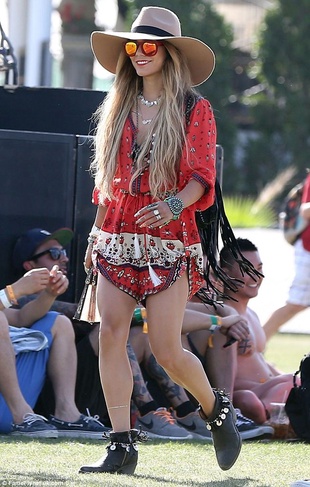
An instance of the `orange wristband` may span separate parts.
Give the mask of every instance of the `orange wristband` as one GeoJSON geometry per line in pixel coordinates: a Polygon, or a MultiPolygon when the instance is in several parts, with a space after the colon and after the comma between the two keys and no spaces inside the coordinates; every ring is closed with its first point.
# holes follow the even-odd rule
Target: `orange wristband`
{"type": "Polygon", "coordinates": [[[222,324],[222,317],[217,315],[217,322],[218,326],[221,326],[222,324]]]}
{"type": "Polygon", "coordinates": [[[12,305],[18,305],[18,302],[14,293],[13,289],[11,285],[7,285],[6,288],[8,294],[9,300],[10,301],[12,305]]]}

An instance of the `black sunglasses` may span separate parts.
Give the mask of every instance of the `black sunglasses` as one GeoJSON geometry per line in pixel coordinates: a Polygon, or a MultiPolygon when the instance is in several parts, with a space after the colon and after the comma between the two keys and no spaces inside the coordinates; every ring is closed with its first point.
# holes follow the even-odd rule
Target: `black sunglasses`
{"type": "Polygon", "coordinates": [[[35,260],[44,255],[49,254],[50,254],[51,258],[56,261],[60,259],[62,257],[60,256],[66,257],[67,255],[66,250],[64,249],[54,248],[50,248],[31,257],[29,260],[35,260]]]}

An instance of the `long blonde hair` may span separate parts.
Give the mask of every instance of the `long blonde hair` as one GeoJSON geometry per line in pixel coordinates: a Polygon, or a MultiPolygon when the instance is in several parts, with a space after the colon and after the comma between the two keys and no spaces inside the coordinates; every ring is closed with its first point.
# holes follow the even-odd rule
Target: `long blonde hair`
{"type": "MultiPolygon", "coordinates": [[[[190,73],[186,63],[180,52],[169,43],[164,43],[168,53],[162,69],[163,87],[159,109],[153,127],[143,144],[136,160],[132,175],[131,184],[145,166],[145,158],[149,158],[150,145],[153,144],[149,170],[149,181],[151,192],[154,197],[160,197],[168,191],[172,191],[176,188],[178,181],[178,168],[180,159],[185,142],[185,94],[194,91],[191,87],[190,73]]],[[[102,196],[112,198],[112,183],[116,171],[119,148],[125,122],[133,106],[133,102],[142,88],[142,78],[138,77],[129,58],[122,52],[118,62],[116,77],[112,88],[94,115],[97,125],[95,141],[95,157],[91,164],[91,169],[95,179],[95,183],[102,196]]]]}

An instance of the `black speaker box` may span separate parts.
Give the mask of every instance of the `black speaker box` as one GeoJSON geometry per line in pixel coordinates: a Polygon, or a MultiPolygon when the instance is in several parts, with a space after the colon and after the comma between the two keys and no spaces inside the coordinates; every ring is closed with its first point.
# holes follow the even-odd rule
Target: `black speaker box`
{"type": "Polygon", "coordinates": [[[19,276],[12,267],[12,249],[19,235],[31,228],[42,228],[52,232],[61,227],[71,227],[76,234],[69,250],[70,264],[69,274],[70,284],[69,289],[62,299],[77,301],[83,286],[85,275],[83,268],[83,260],[89,230],[93,222],[95,209],[91,202],[93,181],[88,172],[91,150],[92,115],[104,98],[105,92],[86,90],[17,87],[10,88],[0,87],[0,175],[2,184],[1,191],[0,218],[0,240],[2,255],[0,262],[0,287],[12,282],[19,276]]]}
{"type": "Polygon", "coordinates": [[[47,88],[41,87],[37,88],[25,87],[0,87],[0,129],[21,130],[40,132],[47,132],[69,134],[90,135],[93,130],[92,115],[104,98],[105,93],[100,91],[77,89],[55,88],[47,88]]]}

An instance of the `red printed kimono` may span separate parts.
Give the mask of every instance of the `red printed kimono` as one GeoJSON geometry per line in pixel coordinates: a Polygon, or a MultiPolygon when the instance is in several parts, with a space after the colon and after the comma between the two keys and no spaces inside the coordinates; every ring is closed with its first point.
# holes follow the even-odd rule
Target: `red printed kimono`
{"type": "MultiPolygon", "coordinates": [[[[136,223],[135,213],[140,209],[154,202],[150,189],[148,179],[149,173],[148,168],[134,181],[133,194],[128,193],[133,163],[132,156],[135,129],[132,119],[128,117],[123,130],[119,153],[118,165],[113,184],[114,199],[100,202],[107,206],[107,212],[98,239],[94,246],[94,259],[99,272],[111,282],[140,302],[148,295],[156,293],[168,288],[187,270],[189,278],[189,298],[198,291],[203,284],[203,258],[198,231],[195,221],[195,210],[205,210],[214,203],[216,128],[212,108],[207,100],[200,98],[191,112],[190,122],[187,128],[188,151],[184,148],[181,158],[178,191],[182,190],[192,178],[198,181],[205,189],[204,195],[195,203],[183,210],[179,219],[171,221],[161,228],[140,228],[136,223]]],[[[92,201],[99,205],[99,194],[95,188],[92,201]]]]}

